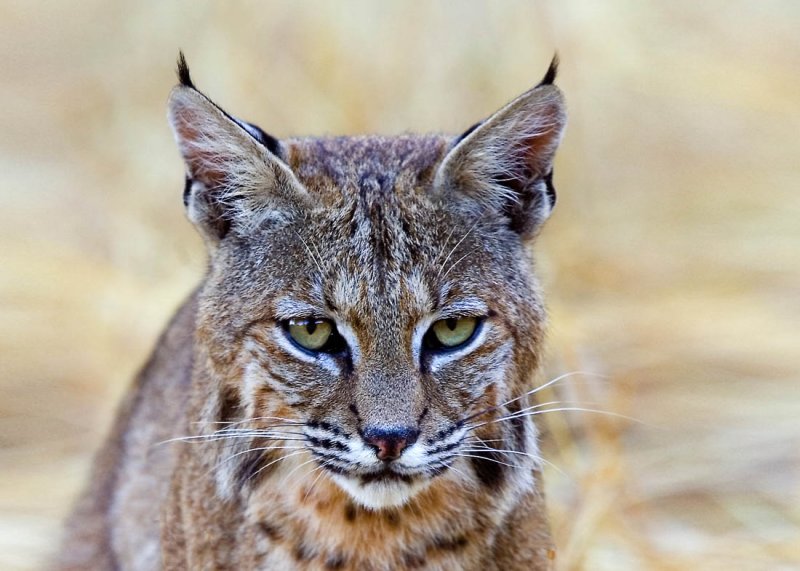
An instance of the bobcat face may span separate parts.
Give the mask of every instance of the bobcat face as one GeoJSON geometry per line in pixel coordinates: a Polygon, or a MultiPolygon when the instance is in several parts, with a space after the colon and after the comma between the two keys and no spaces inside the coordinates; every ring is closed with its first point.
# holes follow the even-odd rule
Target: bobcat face
{"type": "Polygon", "coordinates": [[[188,171],[186,207],[212,251],[209,274],[202,294],[197,337],[209,391],[208,416],[239,437],[225,448],[226,465],[218,477],[223,494],[253,489],[284,460],[292,457],[329,476],[358,502],[370,509],[401,505],[441,476],[494,486],[504,485],[504,466],[520,461],[504,456],[508,450],[535,457],[535,430],[529,420],[498,422],[516,410],[537,366],[544,315],[524,246],[552,209],[551,160],[564,123],[560,95],[550,84],[537,87],[459,139],[442,136],[371,137],[277,141],[250,125],[231,118],[193,88],[187,70],[171,99],[170,116],[188,171]]]}

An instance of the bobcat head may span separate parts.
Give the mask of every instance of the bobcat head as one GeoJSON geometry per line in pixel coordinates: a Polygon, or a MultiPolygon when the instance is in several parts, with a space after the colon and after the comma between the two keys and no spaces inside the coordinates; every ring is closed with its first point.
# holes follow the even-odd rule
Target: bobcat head
{"type": "Polygon", "coordinates": [[[537,458],[536,433],[532,420],[520,411],[539,362],[545,314],[526,247],[555,206],[551,164],[566,121],[561,92],[553,85],[555,61],[542,82],[460,136],[424,135],[275,139],[257,127],[232,117],[196,89],[181,55],[178,85],[169,100],[169,119],[186,166],[185,205],[210,251],[209,271],[200,295],[194,380],[201,413],[199,433],[218,444],[217,481],[221,496],[251,493],[285,460],[318,468],[362,505],[373,509],[402,505],[438,479],[451,478],[470,485],[498,488],[509,484],[515,468],[537,458]]]}

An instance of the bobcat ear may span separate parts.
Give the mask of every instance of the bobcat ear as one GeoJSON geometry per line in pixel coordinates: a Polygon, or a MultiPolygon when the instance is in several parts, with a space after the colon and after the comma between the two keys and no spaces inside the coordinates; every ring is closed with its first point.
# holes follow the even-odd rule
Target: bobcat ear
{"type": "Polygon", "coordinates": [[[253,125],[233,118],[195,88],[182,52],[178,62],[178,75],[181,83],[171,91],[168,106],[168,118],[186,167],[186,182],[184,200],[189,217],[212,243],[219,242],[231,229],[246,232],[270,217],[279,216],[288,209],[307,199],[308,195],[289,168],[280,157],[283,150],[280,142],[253,125]]]}
{"type": "Polygon", "coordinates": [[[466,197],[482,210],[488,209],[507,217],[511,228],[525,238],[534,234],[554,208],[556,196],[552,183],[553,160],[566,123],[565,105],[560,91],[554,84],[558,63],[555,57],[542,82],[517,98],[483,122],[473,127],[456,140],[453,147],[445,157],[436,175],[436,185],[448,196],[466,197]]]}

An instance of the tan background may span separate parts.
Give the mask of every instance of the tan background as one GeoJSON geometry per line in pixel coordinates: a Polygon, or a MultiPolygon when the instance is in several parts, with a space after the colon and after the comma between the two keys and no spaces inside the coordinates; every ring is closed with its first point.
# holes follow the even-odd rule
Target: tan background
{"type": "Polygon", "coordinates": [[[540,79],[556,47],[563,61],[560,80],[570,105],[570,126],[555,170],[560,203],[538,246],[553,322],[547,376],[578,370],[605,376],[571,376],[550,396],[636,417],[646,425],[591,414],[553,413],[541,416],[550,434],[547,479],[562,569],[777,570],[800,567],[800,187],[800,3],[792,1],[566,2],[29,2],[0,2],[0,304],[0,569],[34,569],[55,546],[60,521],[85,477],[90,455],[104,434],[116,403],[170,313],[202,274],[203,247],[181,212],[182,169],[163,115],[177,49],[185,49],[198,84],[229,110],[277,135],[417,131],[460,131],[540,79]]]}

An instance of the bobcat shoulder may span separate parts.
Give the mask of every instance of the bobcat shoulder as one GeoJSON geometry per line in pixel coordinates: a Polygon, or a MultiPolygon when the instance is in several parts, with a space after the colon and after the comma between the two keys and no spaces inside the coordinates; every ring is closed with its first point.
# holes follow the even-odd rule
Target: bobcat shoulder
{"type": "Polygon", "coordinates": [[[529,397],[540,361],[545,315],[527,247],[555,205],[551,164],[566,121],[562,95],[554,85],[555,61],[542,82],[460,136],[424,135],[275,139],[257,127],[232,117],[196,89],[181,55],[179,78],[169,100],[169,119],[186,166],[184,203],[209,250],[209,269],[200,286],[171,322],[122,406],[109,439],[97,457],[89,486],[71,516],[57,564],[58,569],[229,569],[480,570],[551,569],[553,556],[540,479],[540,459],[529,397]]]}

